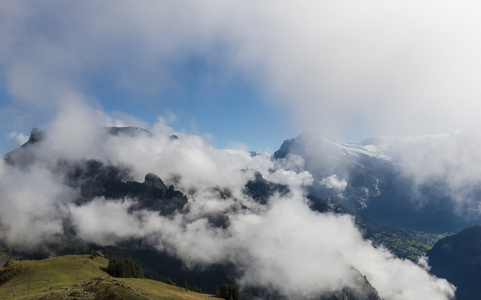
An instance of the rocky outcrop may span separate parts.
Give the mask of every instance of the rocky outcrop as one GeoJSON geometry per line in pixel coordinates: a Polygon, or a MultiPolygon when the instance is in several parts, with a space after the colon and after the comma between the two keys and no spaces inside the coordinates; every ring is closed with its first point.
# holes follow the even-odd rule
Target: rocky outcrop
{"type": "Polygon", "coordinates": [[[108,200],[131,199],[134,203],[130,210],[145,209],[158,212],[163,215],[168,215],[173,213],[177,210],[181,210],[187,202],[187,197],[180,192],[175,190],[174,186],[167,187],[164,183],[157,175],[150,173],[146,175],[143,184],[130,179],[130,171],[127,167],[110,165],[97,160],[88,160],[73,163],[69,162],[64,162],[59,168],[65,172],[64,180],[67,185],[74,188],[78,188],[80,191],[76,204],[81,205],[90,201],[97,197],[103,197],[108,200]]]}

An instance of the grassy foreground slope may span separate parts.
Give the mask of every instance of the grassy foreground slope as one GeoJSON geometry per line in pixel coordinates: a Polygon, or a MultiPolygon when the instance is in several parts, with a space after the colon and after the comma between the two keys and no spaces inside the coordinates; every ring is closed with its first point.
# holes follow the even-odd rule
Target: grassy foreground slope
{"type": "Polygon", "coordinates": [[[15,260],[9,261],[6,266],[0,269],[0,299],[107,299],[111,300],[118,299],[217,299],[212,295],[197,293],[178,287],[173,286],[157,281],[146,279],[124,278],[113,278],[104,271],[107,267],[109,261],[101,256],[93,258],[89,255],[71,255],[42,260],[19,261],[15,260]]]}

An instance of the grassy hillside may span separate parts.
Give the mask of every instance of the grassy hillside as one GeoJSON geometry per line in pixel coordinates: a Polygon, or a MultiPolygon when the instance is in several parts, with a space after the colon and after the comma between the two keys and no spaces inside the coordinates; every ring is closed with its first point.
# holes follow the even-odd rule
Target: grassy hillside
{"type": "Polygon", "coordinates": [[[102,257],[91,258],[90,255],[72,255],[42,260],[19,261],[13,260],[8,262],[6,266],[0,269],[0,299],[113,299],[216,299],[213,295],[197,293],[157,281],[145,279],[123,278],[113,278],[104,271],[108,264],[108,260],[102,257]]]}

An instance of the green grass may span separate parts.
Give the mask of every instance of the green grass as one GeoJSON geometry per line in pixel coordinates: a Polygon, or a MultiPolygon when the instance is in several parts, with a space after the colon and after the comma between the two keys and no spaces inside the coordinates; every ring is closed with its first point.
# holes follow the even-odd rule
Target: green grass
{"type": "Polygon", "coordinates": [[[437,241],[449,235],[450,234],[433,234],[403,229],[398,229],[395,231],[384,231],[373,235],[376,244],[382,244],[397,256],[401,258],[406,258],[412,260],[413,262],[417,262],[418,258],[423,255],[432,248],[437,241]]]}
{"type": "Polygon", "coordinates": [[[0,299],[166,299],[216,299],[211,295],[197,293],[163,283],[156,280],[127,278],[113,278],[104,271],[108,264],[108,260],[102,257],[91,258],[90,255],[72,255],[36,261],[24,261],[12,260],[4,267],[0,269],[0,299]]]}

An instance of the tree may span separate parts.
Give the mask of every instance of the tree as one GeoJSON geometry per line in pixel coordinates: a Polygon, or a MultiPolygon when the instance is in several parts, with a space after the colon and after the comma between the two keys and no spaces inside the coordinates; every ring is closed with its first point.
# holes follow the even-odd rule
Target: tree
{"type": "Polygon", "coordinates": [[[228,300],[232,299],[233,300],[240,300],[240,294],[237,287],[227,284],[223,284],[221,287],[218,297],[228,300]]]}
{"type": "Polygon", "coordinates": [[[175,286],[177,284],[174,282],[173,281],[170,277],[170,276],[166,278],[165,283],[167,283],[167,284],[175,286]]]}
{"type": "Polygon", "coordinates": [[[202,293],[202,289],[197,287],[195,284],[191,289],[193,291],[198,293],[202,293]]]}
{"type": "Polygon", "coordinates": [[[114,277],[127,278],[143,278],[143,272],[140,266],[139,266],[131,259],[124,259],[110,258],[109,263],[107,269],[107,273],[114,277]]]}

